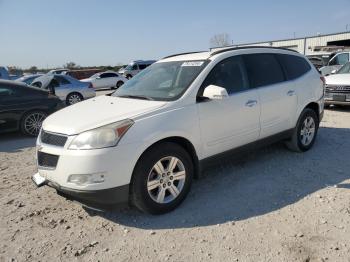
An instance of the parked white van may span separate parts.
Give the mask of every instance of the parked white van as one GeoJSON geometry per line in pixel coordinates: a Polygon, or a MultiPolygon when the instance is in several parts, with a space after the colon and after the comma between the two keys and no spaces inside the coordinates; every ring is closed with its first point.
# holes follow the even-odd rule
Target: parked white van
{"type": "Polygon", "coordinates": [[[304,56],[292,51],[284,49],[260,47],[222,49],[210,52],[188,53],[167,57],[155,63],[127,82],[110,96],[103,96],[91,99],[66,108],[50,116],[44,121],[37,143],[37,156],[38,172],[32,178],[37,185],[47,185],[56,189],[59,193],[93,207],[103,204],[113,205],[122,202],[129,201],[142,211],[157,214],[168,212],[176,208],[185,198],[190,189],[192,180],[200,175],[201,169],[208,160],[232,151],[285,139],[288,148],[298,152],[307,151],[313,146],[323,114],[324,79],[304,56]]]}
{"type": "Polygon", "coordinates": [[[320,71],[322,75],[326,76],[336,72],[338,70],[344,65],[349,62],[350,62],[350,52],[348,51],[346,52],[340,52],[336,54],[331,58],[326,66],[320,68],[319,71],[320,71]]]}

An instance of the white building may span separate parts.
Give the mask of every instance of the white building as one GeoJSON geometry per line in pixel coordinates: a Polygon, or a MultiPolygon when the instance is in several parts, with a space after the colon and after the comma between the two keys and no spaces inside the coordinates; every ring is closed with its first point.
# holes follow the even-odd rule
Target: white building
{"type": "Polygon", "coordinates": [[[234,45],[231,47],[252,46],[267,46],[280,47],[292,49],[306,55],[311,55],[316,54],[322,52],[332,52],[342,50],[347,47],[350,48],[350,32],[344,32],[338,33],[324,35],[320,35],[301,38],[278,40],[264,42],[248,43],[244,44],[234,45]]]}

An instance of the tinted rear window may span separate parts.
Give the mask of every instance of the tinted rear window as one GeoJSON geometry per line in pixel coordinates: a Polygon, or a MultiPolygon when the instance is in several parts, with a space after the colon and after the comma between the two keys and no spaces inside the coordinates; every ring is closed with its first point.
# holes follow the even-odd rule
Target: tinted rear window
{"type": "Polygon", "coordinates": [[[309,64],[304,58],[297,56],[281,54],[276,55],[285,69],[287,76],[288,79],[291,80],[295,79],[305,74],[309,71],[311,70],[311,66],[309,64]]]}
{"type": "Polygon", "coordinates": [[[249,79],[250,85],[252,88],[270,85],[285,81],[284,73],[277,59],[274,54],[250,54],[243,56],[246,67],[247,74],[249,79]]]}

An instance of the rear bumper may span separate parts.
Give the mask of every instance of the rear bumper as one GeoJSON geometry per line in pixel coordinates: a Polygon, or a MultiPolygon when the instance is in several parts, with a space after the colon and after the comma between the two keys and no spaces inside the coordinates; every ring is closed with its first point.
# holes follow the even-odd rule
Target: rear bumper
{"type": "Polygon", "coordinates": [[[87,99],[92,98],[96,96],[96,93],[94,89],[90,88],[89,89],[84,91],[85,92],[82,92],[83,97],[84,95],[84,99],[87,99]]]}

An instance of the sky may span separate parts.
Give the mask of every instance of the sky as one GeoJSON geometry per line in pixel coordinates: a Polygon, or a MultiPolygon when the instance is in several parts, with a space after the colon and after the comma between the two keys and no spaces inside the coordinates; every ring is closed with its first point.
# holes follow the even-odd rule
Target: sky
{"type": "Polygon", "coordinates": [[[0,65],[15,66],[26,68],[33,66],[44,68],[60,67],[70,61],[82,66],[117,65],[140,59],[158,59],[174,53],[207,50],[210,46],[210,38],[216,34],[227,33],[235,44],[288,38],[299,37],[345,31],[347,23],[350,31],[350,0],[295,0],[291,1],[257,0],[234,1],[230,0],[197,0],[142,0],[136,1],[100,0],[0,0],[0,65]]]}

